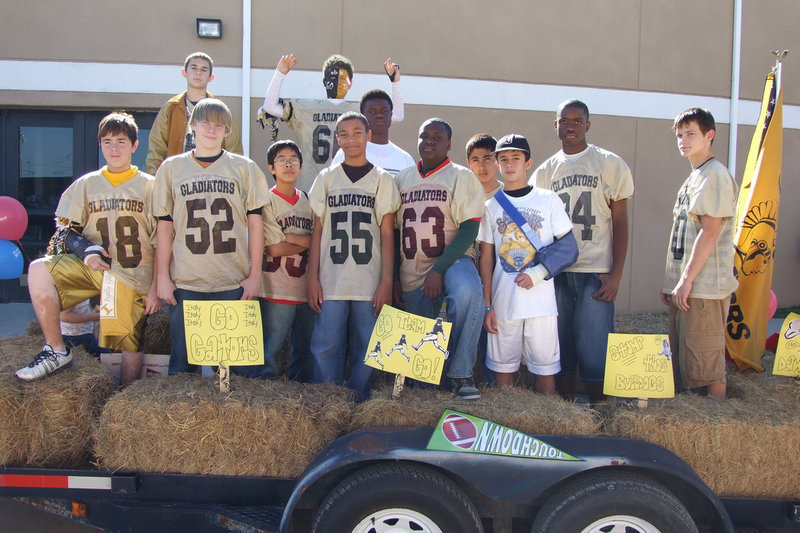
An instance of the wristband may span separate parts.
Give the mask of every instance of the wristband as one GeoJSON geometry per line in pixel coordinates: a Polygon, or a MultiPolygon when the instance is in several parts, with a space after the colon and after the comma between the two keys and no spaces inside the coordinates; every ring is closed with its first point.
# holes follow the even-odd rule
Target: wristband
{"type": "Polygon", "coordinates": [[[491,306],[486,307],[485,309],[485,313],[489,313],[488,312],[493,310],[494,309],[493,306],[489,305],[491,306]]]}

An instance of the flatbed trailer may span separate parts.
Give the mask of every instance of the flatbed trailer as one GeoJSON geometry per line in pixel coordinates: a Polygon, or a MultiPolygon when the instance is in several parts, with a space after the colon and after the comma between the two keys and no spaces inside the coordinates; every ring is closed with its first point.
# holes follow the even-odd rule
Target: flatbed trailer
{"type": "Polygon", "coordinates": [[[428,448],[432,428],[372,428],[344,435],[324,448],[298,479],[146,473],[90,469],[0,468],[0,496],[15,498],[111,532],[151,533],[164,531],[282,533],[385,533],[402,531],[472,533],[606,532],[643,533],[760,531],[765,532],[800,531],[800,501],[719,498],[685,462],[668,450],[642,441],[603,437],[536,435],[538,439],[576,459],[568,461],[434,450],[428,448]]]}

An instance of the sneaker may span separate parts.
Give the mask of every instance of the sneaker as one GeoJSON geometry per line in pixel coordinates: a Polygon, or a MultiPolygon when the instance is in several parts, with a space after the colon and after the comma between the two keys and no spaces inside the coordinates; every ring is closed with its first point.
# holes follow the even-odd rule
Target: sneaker
{"type": "Polygon", "coordinates": [[[479,400],[481,397],[480,391],[476,388],[472,377],[466,378],[452,378],[452,389],[459,399],[464,400],[479,400]]]}
{"type": "Polygon", "coordinates": [[[27,366],[17,371],[15,375],[19,379],[26,381],[32,381],[40,379],[59,370],[66,368],[71,367],[73,363],[73,358],[68,347],[66,353],[55,352],[50,345],[45,345],[42,351],[34,357],[33,361],[27,366]]]}

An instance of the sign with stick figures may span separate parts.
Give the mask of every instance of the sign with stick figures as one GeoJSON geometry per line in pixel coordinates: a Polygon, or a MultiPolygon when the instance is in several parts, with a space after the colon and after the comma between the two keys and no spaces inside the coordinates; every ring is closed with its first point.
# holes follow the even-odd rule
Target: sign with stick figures
{"type": "Polygon", "coordinates": [[[420,381],[436,384],[440,382],[446,359],[449,355],[448,346],[452,325],[441,318],[431,319],[412,314],[384,304],[372,333],[364,360],[365,364],[377,369],[411,378],[420,381]]]}

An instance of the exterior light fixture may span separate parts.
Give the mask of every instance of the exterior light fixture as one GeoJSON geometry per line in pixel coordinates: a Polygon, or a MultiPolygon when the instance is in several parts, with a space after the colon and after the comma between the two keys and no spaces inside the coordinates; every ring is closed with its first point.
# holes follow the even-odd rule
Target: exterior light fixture
{"type": "Polygon", "coordinates": [[[213,39],[222,39],[222,19],[214,19],[196,18],[196,30],[198,38],[213,39]]]}

